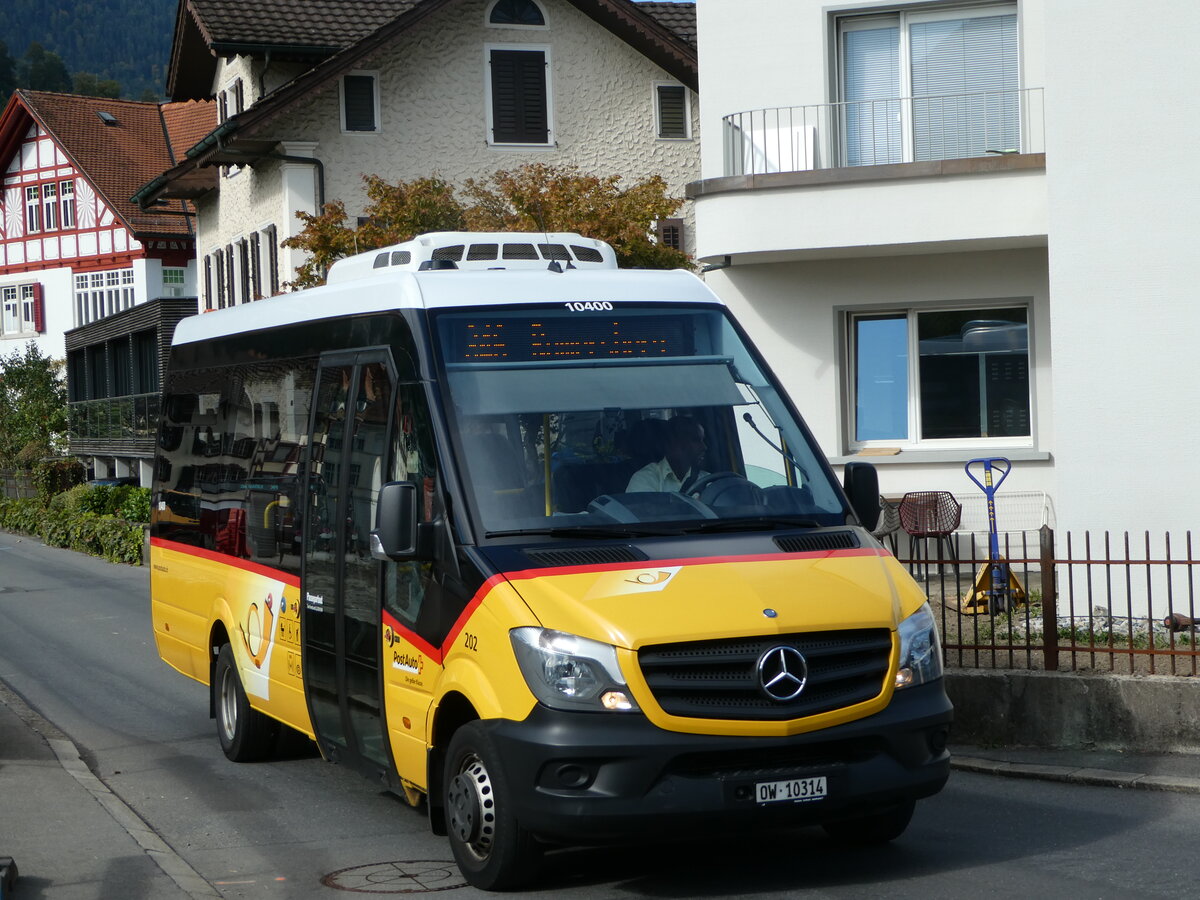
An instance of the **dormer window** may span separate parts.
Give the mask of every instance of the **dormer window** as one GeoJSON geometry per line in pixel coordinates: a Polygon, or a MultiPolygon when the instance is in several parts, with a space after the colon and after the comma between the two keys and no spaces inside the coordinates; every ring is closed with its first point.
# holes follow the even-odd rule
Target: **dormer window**
{"type": "Polygon", "coordinates": [[[489,13],[488,21],[489,25],[546,28],[546,21],[544,13],[534,0],[497,0],[489,13]]]}

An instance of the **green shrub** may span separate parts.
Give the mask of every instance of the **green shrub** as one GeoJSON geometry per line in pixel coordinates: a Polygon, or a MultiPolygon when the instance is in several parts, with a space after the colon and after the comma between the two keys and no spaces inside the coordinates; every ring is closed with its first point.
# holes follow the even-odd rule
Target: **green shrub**
{"type": "Polygon", "coordinates": [[[130,487],[128,493],[115,513],[120,518],[132,523],[148,523],[150,519],[150,488],[130,487]]]}
{"type": "MultiPolygon", "coordinates": [[[[137,565],[141,564],[144,530],[140,523],[130,522],[112,515],[98,513],[85,507],[95,502],[94,492],[99,488],[82,485],[53,498],[47,507],[36,499],[11,500],[0,497],[0,528],[12,531],[38,536],[49,546],[61,547],[106,558],[110,561],[137,565]]],[[[137,493],[126,494],[126,502],[143,502],[137,493]]]]}

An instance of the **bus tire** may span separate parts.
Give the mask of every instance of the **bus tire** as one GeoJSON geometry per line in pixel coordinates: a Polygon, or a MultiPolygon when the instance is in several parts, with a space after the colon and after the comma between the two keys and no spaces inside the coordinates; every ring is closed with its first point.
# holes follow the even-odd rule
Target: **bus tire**
{"type": "Polygon", "coordinates": [[[228,759],[235,762],[249,762],[264,759],[272,752],[278,733],[278,722],[252,708],[245,694],[230,645],[226,643],[219,650],[214,670],[212,686],[218,737],[223,751],[228,759]]]}
{"type": "Polygon", "coordinates": [[[462,873],[469,883],[482,890],[509,890],[527,883],[536,876],[542,852],[535,838],[518,823],[512,811],[511,790],[491,741],[477,721],[459,727],[451,739],[446,757],[443,791],[446,825],[453,855],[462,873]]]}
{"type": "Polygon", "coordinates": [[[858,846],[871,846],[887,843],[899,837],[906,829],[911,820],[916,802],[908,799],[894,806],[875,811],[865,815],[823,823],[823,828],[828,836],[838,842],[858,846]]]}

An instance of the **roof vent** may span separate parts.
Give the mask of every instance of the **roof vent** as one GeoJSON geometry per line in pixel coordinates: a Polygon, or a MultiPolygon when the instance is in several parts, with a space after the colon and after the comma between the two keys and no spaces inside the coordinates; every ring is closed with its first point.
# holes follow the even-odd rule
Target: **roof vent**
{"type": "Polygon", "coordinates": [[[119,123],[115,116],[108,112],[103,110],[97,110],[96,114],[106,126],[117,126],[119,123]]]}

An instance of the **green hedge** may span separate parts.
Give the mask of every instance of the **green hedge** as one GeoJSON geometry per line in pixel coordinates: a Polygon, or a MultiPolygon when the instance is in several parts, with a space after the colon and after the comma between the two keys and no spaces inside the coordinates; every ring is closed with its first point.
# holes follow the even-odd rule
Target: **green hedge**
{"type": "MultiPolygon", "coordinates": [[[[85,494],[77,488],[53,498],[49,506],[36,499],[0,499],[0,528],[40,537],[47,545],[66,548],[105,558],[112,562],[141,565],[144,533],[143,525],[111,514],[101,514],[63,499],[78,491],[77,499],[85,494]]],[[[92,491],[97,489],[79,486],[92,491]]]]}

